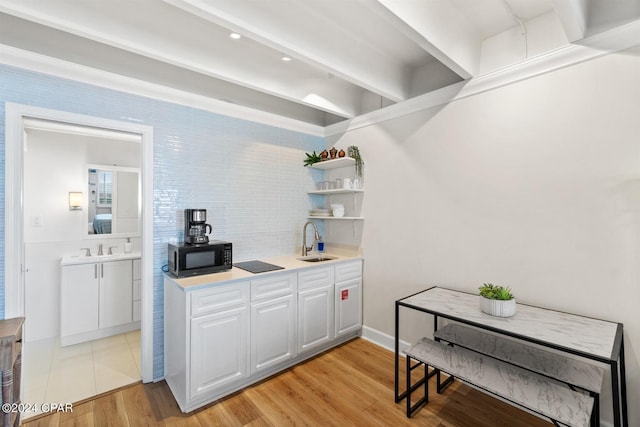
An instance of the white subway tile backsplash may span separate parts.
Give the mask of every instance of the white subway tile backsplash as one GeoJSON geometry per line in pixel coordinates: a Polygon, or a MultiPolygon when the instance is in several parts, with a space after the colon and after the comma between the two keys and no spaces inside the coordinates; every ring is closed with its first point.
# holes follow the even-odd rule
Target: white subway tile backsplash
{"type": "MultiPolygon", "coordinates": [[[[231,241],[234,245],[234,260],[243,260],[295,253],[299,251],[308,209],[321,203],[318,198],[311,200],[305,193],[323,176],[323,172],[303,167],[304,153],[323,150],[324,138],[241,120],[183,106],[6,66],[0,67],[0,156],[4,157],[4,102],[12,102],[149,125],[154,129],[153,164],[154,198],[153,219],[154,313],[154,378],[163,376],[163,285],[161,267],[166,264],[167,242],[182,235],[183,220],[182,211],[186,208],[205,208],[208,212],[208,221],[213,227],[213,238],[231,241]]],[[[4,316],[4,283],[0,282],[0,315],[4,316]]],[[[0,235],[4,236],[4,211],[0,209],[0,235]]],[[[0,174],[0,195],[4,199],[4,170],[0,174]]],[[[4,276],[4,265],[0,262],[0,281],[4,276]]],[[[0,259],[4,259],[4,247],[0,245],[0,259]]]]}

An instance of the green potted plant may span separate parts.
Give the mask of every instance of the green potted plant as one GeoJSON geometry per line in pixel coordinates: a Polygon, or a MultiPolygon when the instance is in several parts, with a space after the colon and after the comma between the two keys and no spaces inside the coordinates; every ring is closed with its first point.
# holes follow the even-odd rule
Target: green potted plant
{"type": "Polygon", "coordinates": [[[347,149],[347,155],[355,160],[355,173],[358,178],[362,178],[364,163],[360,154],[359,150],[357,146],[349,146],[347,149]]]}
{"type": "Polygon", "coordinates": [[[479,287],[480,301],[480,308],[483,313],[499,317],[510,317],[516,314],[516,300],[510,288],[501,286],[497,286],[490,283],[486,283],[479,287]]]}
{"type": "Polygon", "coordinates": [[[321,161],[321,156],[314,151],[310,154],[311,153],[305,153],[306,157],[304,161],[304,166],[308,166],[312,165],[321,161]]]}

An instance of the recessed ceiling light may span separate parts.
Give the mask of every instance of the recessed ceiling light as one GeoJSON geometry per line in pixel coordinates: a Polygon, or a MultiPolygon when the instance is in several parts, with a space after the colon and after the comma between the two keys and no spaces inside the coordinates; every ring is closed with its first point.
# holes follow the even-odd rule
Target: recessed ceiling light
{"type": "Polygon", "coordinates": [[[284,56],[280,59],[283,59],[281,60],[287,62],[291,61],[291,58],[287,56],[284,56]]]}
{"type": "Polygon", "coordinates": [[[230,38],[231,38],[236,40],[241,38],[242,36],[240,34],[236,33],[232,33],[230,34],[230,38]]]}

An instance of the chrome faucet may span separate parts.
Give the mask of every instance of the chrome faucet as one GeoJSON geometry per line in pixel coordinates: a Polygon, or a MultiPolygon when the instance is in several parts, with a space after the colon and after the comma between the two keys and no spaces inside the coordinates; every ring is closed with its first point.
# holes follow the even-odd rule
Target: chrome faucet
{"type": "Polygon", "coordinates": [[[88,257],[92,256],[91,253],[91,252],[90,248],[81,248],[81,250],[85,250],[86,252],[85,251],[85,256],[89,256],[88,257]]]}
{"type": "Polygon", "coordinates": [[[103,250],[103,245],[101,242],[98,247],[98,251],[97,256],[102,256],[104,255],[103,250]]]}
{"type": "Polygon", "coordinates": [[[307,246],[307,240],[306,242],[307,235],[306,230],[308,225],[310,224],[312,225],[314,229],[314,233],[315,241],[318,241],[320,238],[317,227],[316,227],[315,223],[309,221],[304,225],[303,232],[303,239],[302,252],[302,256],[307,256],[308,252],[312,250],[313,248],[313,243],[309,246],[307,246]]]}

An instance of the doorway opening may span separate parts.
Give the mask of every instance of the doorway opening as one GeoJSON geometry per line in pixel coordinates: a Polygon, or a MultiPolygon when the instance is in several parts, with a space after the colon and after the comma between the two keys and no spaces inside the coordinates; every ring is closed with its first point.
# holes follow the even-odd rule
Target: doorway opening
{"type": "MultiPolygon", "coordinates": [[[[6,208],[5,231],[5,318],[25,316],[23,359],[25,401],[76,401],[91,395],[79,396],[77,392],[98,394],[121,385],[123,381],[152,380],[152,138],[152,127],[14,104],[7,104],[5,190],[6,208]],[[61,264],[74,265],[88,263],[116,265],[108,254],[125,259],[126,242],[129,246],[128,264],[121,259],[130,274],[129,292],[133,293],[133,281],[138,280],[139,290],[137,303],[133,298],[129,301],[129,319],[119,321],[110,316],[97,331],[72,334],[72,339],[61,347],[61,329],[66,313],[78,313],[75,309],[63,310],[63,301],[68,302],[68,296],[76,294],[73,290],[63,297],[61,264]],[[111,210],[97,219],[93,205],[91,171],[98,167],[113,179],[101,191],[110,190],[109,196],[100,199],[102,210],[112,203],[111,210]],[[57,395],[55,382],[65,377],[57,395]],[[36,393],[36,383],[26,383],[31,378],[41,382],[36,393]],[[103,258],[95,258],[99,247],[103,248],[103,258]],[[65,389],[76,389],[76,395],[64,394],[65,389]],[[126,171],[117,185],[119,169],[126,171]],[[86,257],[85,246],[92,251],[92,257],[86,257]],[[78,194],[82,200],[78,209],[78,194]],[[98,227],[88,226],[94,221],[98,227]]],[[[106,311],[101,306],[101,320],[106,311]]]]}

